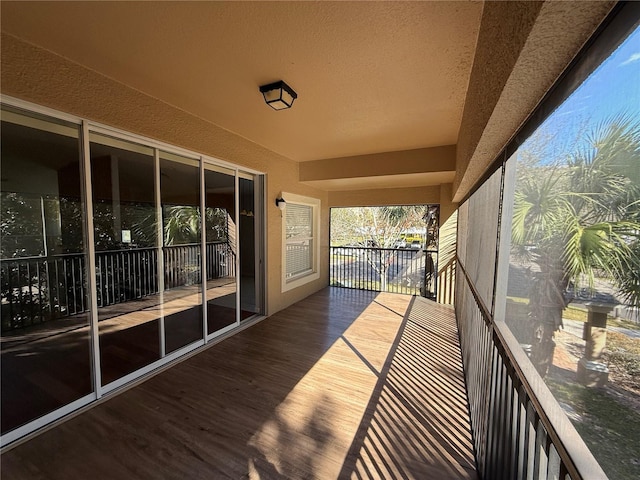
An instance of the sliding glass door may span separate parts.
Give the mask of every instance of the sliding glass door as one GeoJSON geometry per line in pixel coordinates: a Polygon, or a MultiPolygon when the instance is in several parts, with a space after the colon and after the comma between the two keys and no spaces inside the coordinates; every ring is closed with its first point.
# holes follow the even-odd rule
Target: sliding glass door
{"type": "Polygon", "coordinates": [[[207,334],[212,335],[224,331],[237,323],[237,278],[236,274],[237,252],[236,242],[237,238],[235,170],[208,164],[204,164],[204,172],[205,192],[206,268],[207,334]]]}
{"type": "Polygon", "coordinates": [[[98,313],[101,384],[106,385],[148,365],[162,358],[160,317],[157,310],[162,304],[158,267],[160,255],[157,248],[159,240],[155,180],[155,161],[153,148],[103,135],[91,133],[90,145],[95,253],[96,296],[98,313]]]}
{"type": "Polygon", "coordinates": [[[263,303],[263,285],[262,280],[264,233],[262,209],[263,187],[262,176],[241,172],[239,176],[239,243],[240,297],[241,321],[254,315],[263,313],[262,307],[263,303]]]}
{"type": "Polygon", "coordinates": [[[161,309],[164,325],[164,353],[168,354],[203,338],[201,243],[200,174],[199,161],[165,152],[160,152],[160,181],[162,220],[162,252],[164,280],[163,298],[161,309]]]}
{"type": "Polygon", "coordinates": [[[0,216],[1,326],[0,390],[2,394],[0,424],[3,435],[56,410],[78,402],[93,392],[92,360],[84,225],[82,175],[78,125],[3,108],[1,130],[2,189],[0,197],[2,207],[0,216]]]}
{"type": "Polygon", "coordinates": [[[261,174],[247,173],[202,156],[77,119],[63,120],[2,106],[2,164],[0,265],[1,269],[1,348],[0,369],[2,446],[142,376],[238,326],[242,320],[264,313],[264,214],[264,180],[261,174]]]}
{"type": "Polygon", "coordinates": [[[206,163],[200,168],[200,160],[183,156],[101,134],[91,133],[90,144],[98,317],[101,383],[107,386],[153,364],[167,355],[205,339],[203,289],[206,293],[206,335],[212,336],[233,327],[238,321],[263,312],[262,304],[260,211],[262,186],[257,175],[243,174],[237,178],[234,170],[206,163]],[[240,291],[240,316],[237,307],[238,287],[240,291]],[[204,187],[204,199],[201,195],[201,181],[204,187]],[[237,270],[242,273],[238,282],[237,270]]]}

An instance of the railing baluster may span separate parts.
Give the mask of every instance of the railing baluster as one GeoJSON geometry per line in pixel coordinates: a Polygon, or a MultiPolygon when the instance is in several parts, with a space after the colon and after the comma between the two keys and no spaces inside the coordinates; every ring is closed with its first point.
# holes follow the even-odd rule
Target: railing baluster
{"type": "Polygon", "coordinates": [[[28,296],[29,314],[30,324],[33,324],[34,316],[34,303],[33,286],[31,270],[31,262],[27,262],[27,278],[26,276],[28,291],[28,296]]]}
{"type": "Polygon", "coordinates": [[[46,318],[43,317],[43,321],[45,321],[52,318],[54,310],[53,307],[53,303],[55,298],[53,291],[54,288],[51,281],[50,260],[45,260],[43,264],[46,284],[46,304],[45,309],[47,313],[46,318]]]}
{"type": "Polygon", "coordinates": [[[148,268],[148,252],[144,251],[139,253],[141,258],[141,262],[143,273],[141,276],[141,297],[149,295],[148,288],[149,275],[148,268]]]}
{"type": "Polygon", "coordinates": [[[535,476],[537,460],[536,444],[536,440],[538,428],[539,418],[534,409],[533,404],[529,403],[530,413],[531,411],[530,417],[531,419],[528,426],[528,437],[529,441],[527,447],[528,451],[527,456],[527,480],[533,480],[535,476]]]}
{"type": "Polygon", "coordinates": [[[77,277],[76,273],[75,260],[72,260],[72,280],[73,290],[72,290],[74,295],[73,298],[74,312],[72,313],[78,313],[78,291],[77,293],[78,285],[77,277]]]}
{"type": "Polygon", "coordinates": [[[136,251],[131,253],[134,260],[133,263],[134,267],[133,290],[134,298],[139,298],[142,296],[141,287],[141,278],[142,274],[141,267],[139,260],[139,252],[136,251]]]}
{"type": "Polygon", "coordinates": [[[52,305],[52,319],[62,314],[62,297],[60,289],[60,281],[59,262],[64,260],[58,259],[54,260],[54,273],[53,273],[55,280],[54,282],[50,282],[50,289],[53,283],[55,287],[55,296],[50,290],[50,294],[53,299],[55,299],[56,304],[52,305]]]}
{"type": "MultiPolygon", "coordinates": [[[[159,293],[157,272],[158,254],[156,247],[148,248],[96,252],[96,272],[85,272],[85,259],[82,253],[42,256],[0,260],[3,286],[2,332],[12,330],[55,319],[87,312],[86,283],[86,274],[96,275],[98,303],[100,308],[159,293]]],[[[163,246],[162,253],[165,257],[165,269],[166,289],[197,284],[201,282],[203,273],[199,267],[202,254],[200,245],[163,246]]],[[[207,279],[235,276],[235,255],[226,242],[208,242],[207,246],[208,258],[207,279]]]]}
{"type": "Polygon", "coordinates": [[[118,279],[115,284],[115,292],[116,303],[124,301],[126,297],[126,280],[125,275],[123,258],[122,254],[114,254],[115,269],[118,273],[118,279]]]}
{"type": "Polygon", "coordinates": [[[7,267],[7,272],[6,276],[7,280],[7,286],[9,301],[9,307],[10,319],[8,323],[9,328],[13,328],[14,310],[14,300],[13,302],[14,297],[13,282],[12,283],[13,271],[12,264],[8,262],[7,267]]]}
{"type": "Polygon", "coordinates": [[[542,423],[543,422],[538,422],[538,427],[536,432],[535,453],[534,473],[533,478],[537,480],[546,478],[547,462],[547,457],[545,449],[546,440],[546,432],[542,423]]]}
{"type": "Polygon", "coordinates": [[[81,283],[80,282],[81,290],[81,300],[80,311],[83,312],[88,311],[87,304],[88,300],[87,287],[87,274],[85,266],[85,256],[79,256],[78,259],[80,273],[81,283]]]}
{"type": "Polygon", "coordinates": [[[67,260],[66,258],[62,260],[63,272],[62,271],[63,279],[63,288],[65,299],[64,303],[66,310],[66,315],[70,315],[69,310],[70,312],[69,301],[68,281],[67,264],[67,260]]]}
{"type": "Polygon", "coordinates": [[[134,300],[138,298],[137,285],[136,263],[136,259],[137,255],[135,250],[128,250],[126,253],[126,269],[123,269],[123,277],[126,278],[126,283],[127,287],[126,292],[126,301],[134,300]]]}
{"type": "Polygon", "coordinates": [[[387,292],[417,295],[424,295],[430,298],[436,298],[437,293],[433,267],[436,263],[437,252],[429,250],[408,250],[365,247],[330,247],[330,284],[343,287],[373,291],[381,291],[384,283],[387,292]]]}
{"type": "Polygon", "coordinates": [[[40,262],[36,262],[36,277],[37,281],[38,303],[38,311],[39,323],[43,323],[43,314],[42,316],[43,304],[42,289],[40,271],[40,262]]]}
{"type": "Polygon", "coordinates": [[[108,284],[109,292],[109,305],[115,304],[115,289],[116,283],[119,283],[119,275],[118,271],[114,267],[114,260],[113,255],[108,255],[109,274],[110,272],[109,278],[110,280],[108,284]]]}
{"type": "Polygon", "coordinates": [[[21,281],[21,271],[22,269],[20,264],[18,264],[17,275],[18,284],[17,282],[18,290],[19,312],[19,322],[20,326],[24,326],[24,301],[22,284],[25,283],[21,281]]]}
{"type": "Polygon", "coordinates": [[[456,264],[461,269],[456,281],[456,311],[468,392],[469,408],[478,468],[483,478],[500,479],[560,479],[607,478],[547,390],[536,383],[534,367],[527,362],[523,352],[501,323],[494,322],[457,259],[456,264]]]}

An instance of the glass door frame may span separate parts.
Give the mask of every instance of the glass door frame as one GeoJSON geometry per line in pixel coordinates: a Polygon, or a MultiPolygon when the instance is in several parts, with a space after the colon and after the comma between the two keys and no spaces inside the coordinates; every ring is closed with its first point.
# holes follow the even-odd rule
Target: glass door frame
{"type": "MultiPolygon", "coordinates": [[[[241,279],[240,248],[240,233],[235,234],[234,248],[237,253],[234,266],[236,274],[235,285],[236,289],[235,308],[236,322],[210,334],[206,332],[207,315],[206,302],[206,280],[203,274],[203,290],[205,337],[207,343],[230,332],[242,326],[249,326],[255,320],[263,319],[266,315],[266,271],[264,267],[265,263],[267,247],[266,242],[266,196],[266,174],[249,168],[237,166],[209,156],[202,156],[201,171],[201,188],[204,193],[204,176],[205,164],[226,168],[234,172],[234,214],[237,224],[239,224],[240,212],[240,193],[239,182],[241,173],[253,176],[258,188],[255,189],[254,196],[255,207],[254,212],[256,220],[255,239],[256,288],[256,299],[259,312],[244,321],[241,321],[241,279]]],[[[205,219],[203,214],[201,220],[201,231],[205,231],[205,219]]],[[[201,208],[204,213],[206,193],[202,198],[201,208]]],[[[203,246],[207,239],[204,234],[202,238],[203,246]]],[[[206,266],[206,249],[203,257],[206,266]]]]}
{"type": "MultiPolygon", "coordinates": [[[[0,93],[0,104],[23,110],[27,113],[46,116],[78,125],[80,137],[79,141],[82,191],[84,206],[84,222],[86,247],[84,252],[87,269],[88,302],[90,306],[89,321],[93,383],[93,392],[9,432],[0,438],[0,447],[4,447],[64,417],[137,380],[191,352],[200,348],[233,331],[239,331],[264,318],[266,310],[266,275],[265,262],[267,249],[266,240],[266,173],[235,165],[228,162],[106,125],[8,96],[0,93]],[[199,161],[201,222],[201,257],[203,338],[162,357],[148,365],[105,385],[101,383],[100,344],[99,343],[95,243],[93,215],[93,187],[91,177],[90,133],[102,134],[154,149],[154,180],[156,203],[160,194],[160,178],[159,159],[160,151],[176,154],[199,161]],[[205,164],[219,166],[234,172],[234,206],[236,219],[239,219],[239,172],[253,175],[256,181],[255,199],[256,203],[256,296],[258,313],[241,324],[240,295],[239,254],[235,258],[236,278],[236,322],[208,336],[207,331],[206,290],[206,237],[204,225],[204,209],[205,203],[204,178],[205,164]]],[[[235,236],[235,248],[239,253],[239,235],[235,236]]],[[[158,202],[156,216],[161,218],[161,208],[158,202]]],[[[164,272],[157,271],[159,278],[163,278],[164,272]]],[[[162,236],[157,242],[162,249],[162,236]]],[[[164,328],[160,342],[164,343],[164,328]]],[[[163,264],[159,260],[157,270],[163,264]]],[[[163,227],[159,224],[159,233],[163,227]]]]}

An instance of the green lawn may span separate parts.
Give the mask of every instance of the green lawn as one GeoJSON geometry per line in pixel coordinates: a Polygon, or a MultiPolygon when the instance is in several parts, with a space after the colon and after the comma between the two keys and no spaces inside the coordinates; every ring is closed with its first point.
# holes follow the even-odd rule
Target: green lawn
{"type": "Polygon", "coordinates": [[[572,419],[575,427],[602,467],[611,479],[640,479],[640,412],[619,403],[608,394],[604,389],[588,388],[578,384],[548,377],[546,382],[558,401],[572,406],[575,411],[579,416],[580,420],[572,419]]]}
{"type": "MultiPolygon", "coordinates": [[[[588,313],[587,307],[579,305],[571,304],[563,311],[563,318],[577,321],[586,322],[588,313]]],[[[636,330],[640,330],[640,324],[630,321],[622,319],[618,319],[608,314],[608,324],[614,326],[632,329],[636,330]]],[[[528,304],[528,298],[518,297],[507,297],[507,300],[519,304],[528,304]]]]}
{"type": "MultiPolygon", "coordinates": [[[[634,404],[628,400],[618,401],[608,389],[587,388],[566,377],[550,373],[544,380],[558,401],[571,407],[579,417],[571,419],[575,427],[607,474],[612,479],[640,479],[640,409],[629,407],[634,404]]],[[[639,391],[640,373],[640,339],[635,339],[617,332],[609,331],[607,337],[606,361],[611,369],[610,381],[623,388],[639,391]]],[[[527,323],[527,299],[519,298],[510,298],[510,328],[520,328],[527,323]]],[[[586,322],[587,312],[585,307],[572,305],[563,312],[563,318],[586,322]]],[[[640,328],[636,324],[609,318],[608,325],[634,329],[640,328]]],[[[633,398],[634,393],[624,394],[627,399],[633,398]]]]}

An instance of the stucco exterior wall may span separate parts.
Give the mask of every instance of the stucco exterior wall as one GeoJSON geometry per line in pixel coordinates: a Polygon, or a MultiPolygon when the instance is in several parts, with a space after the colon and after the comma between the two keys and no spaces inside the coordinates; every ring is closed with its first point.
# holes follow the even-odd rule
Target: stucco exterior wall
{"type": "Polygon", "coordinates": [[[329,213],[327,193],[298,182],[298,164],[286,158],[219,127],[124,85],[50,52],[26,43],[10,35],[2,34],[1,45],[1,94],[16,98],[85,118],[113,127],[137,134],[266,173],[267,273],[267,313],[272,314],[328,285],[328,247],[329,213]],[[281,294],[281,264],[282,218],[274,200],[283,190],[320,199],[322,204],[321,214],[322,228],[321,237],[320,279],[301,287],[281,294]]]}
{"type": "Polygon", "coordinates": [[[484,6],[474,63],[469,84],[457,146],[456,173],[454,183],[454,199],[459,202],[469,192],[532,112],[540,101],[614,6],[616,1],[546,2],[487,1],[484,6]]]}
{"type": "Polygon", "coordinates": [[[365,176],[372,176],[451,171],[455,171],[455,162],[456,148],[455,145],[373,154],[312,161],[300,163],[300,181],[322,180],[338,178],[351,178],[365,176]]]}
{"type": "Polygon", "coordinates": [[[440,192],[442,186],[432,186],[428,187],[399,188],[381,189],[354,190],[344,191],[333,191],[329,192],[329,199],[328,203],[330,207],[382,206],[387,205],[404,205],[427,204],[431,203],[435,204],[440,203],[441,199],[440,192]]]}

